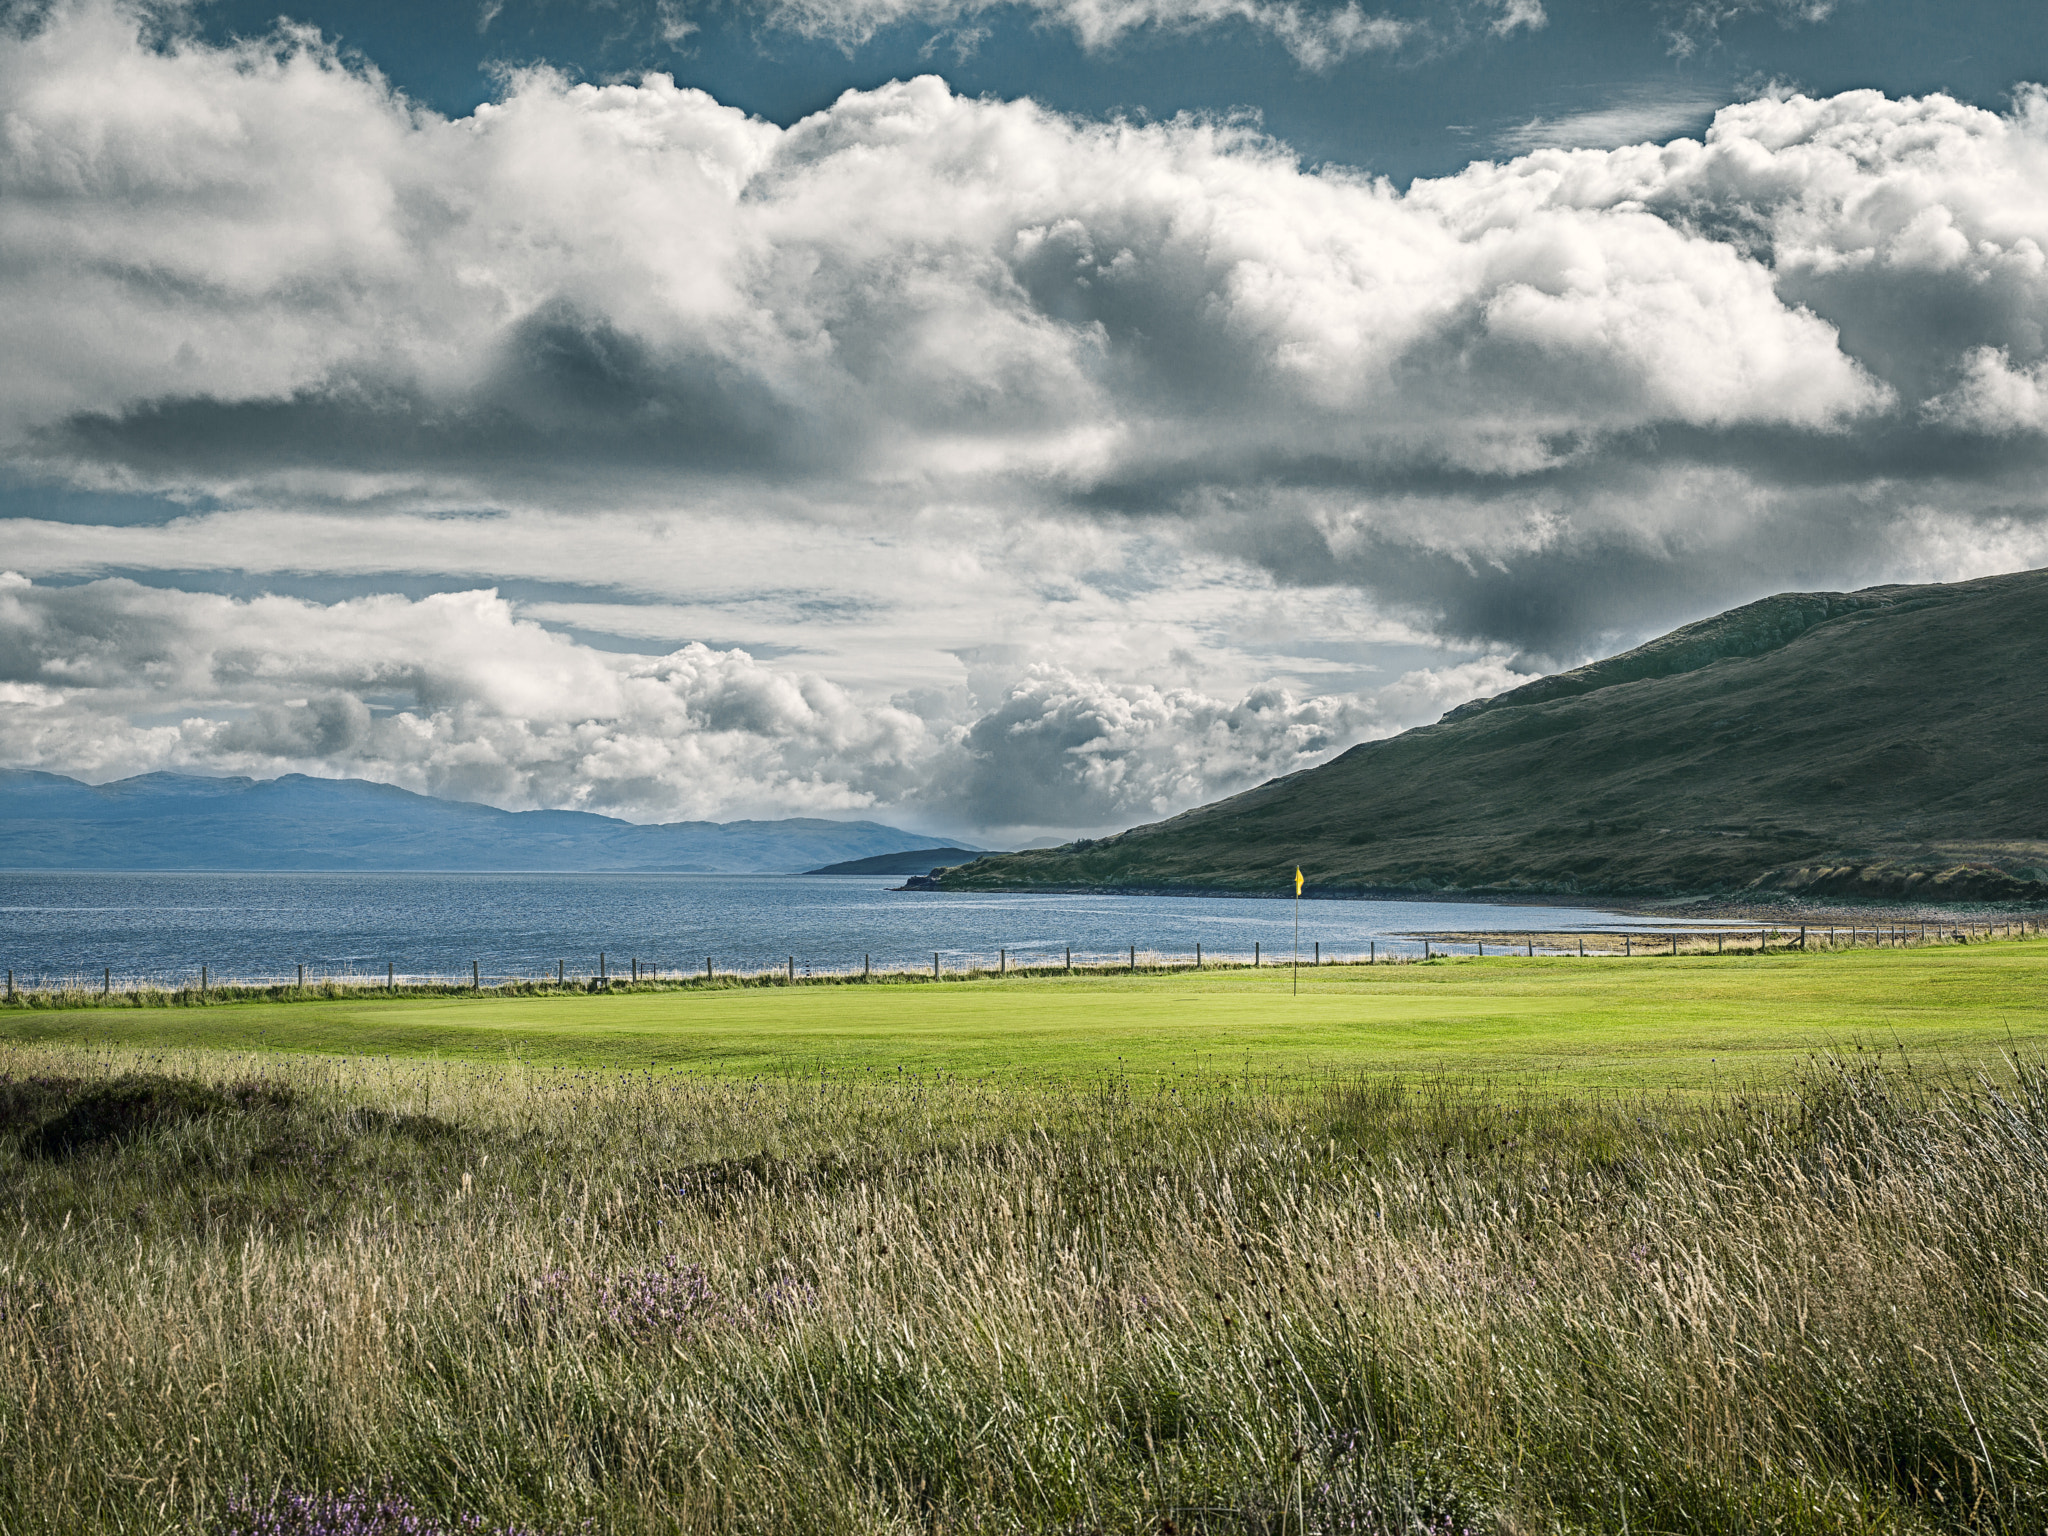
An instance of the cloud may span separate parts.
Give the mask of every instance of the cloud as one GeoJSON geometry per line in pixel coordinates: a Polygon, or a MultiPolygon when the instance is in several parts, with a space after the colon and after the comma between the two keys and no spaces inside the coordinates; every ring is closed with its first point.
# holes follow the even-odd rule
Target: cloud
{"type": "MultiPolygon", "coordinates": [[[[584,804],[652,815],[944,806],[957,817],[1144,816],[1449,707],[1509,676],[1575,661],[1768,590],[1960,573],[2043,545],[2048,279],[2048,97],[2029,87],[2001,114],[1943,98],[1771,95],[1723,107],[1694,138],[1545,146],[1402,189],[1334,166],[1310,170],[1248,121],[1096,122],[953,92],[931,77],[855,92],[783,129],[663,77],[585,86],[533,68],[467,119],[425,113],[304,29],[222,47],[152,31],[109,0],[69,0],[0,34],[0,463],[16,483],[182,497],[203,510],[153,529],[12,523],[7,558],[38,583],[11,596],[5,755],[60,767],[324,765],[507,803],[584,804]],[[193,572],[239,573],[238,599],[78,577],[198,584],[193,572]]],[[[1104,38],[1195,12],[1094,10],[1104,38]]],[[[1652,137],[1586,121],[1530,137],[1652,137]]]]}
{"type": "Polygon", "coordinates": [[[1541,0],[1498,0],[1496,14],[1489,25],[1493,34],[1505,36],[1519,30],[1538,30],[1547,25],[1548,17],[1541,0]]]}
{"type": "Polygon", "coordinates": [[[879,29],[908,22],[954,29],[999,9],[1020,8],[1037,12],[1045,23],[1066,28],[1090,52],[1110,49],[1133,31],[1194,32],[1234,23],[1271,34],[1306,68],[1323,69],[1357,54],[1396,50],[1423,29],[1417,21],[1366,12],[1354,0],[1329,8],[1281,0],[771,0],[766,13],[771,23],[808,37],[825,38],[850,48],[867,42],[879,29]]]}
{"type": "Polygon", "coordinates": [[[1764,15],[1773,17],[1783,26],[1816,25],[1829,20],[1841,8],[1842,0],[1679,0],[1666,8],[1674,16],[1667,29],[1672,54],[1683,59],[1715,44],[1722,28],[1749,16],[1764,15]]]}
{"type": "Polygon", "coordinates": [[[2048,358],[2028,368],[2014,368],[2005,349],[1985,346],[1968,353],[1961,366],[1962,377],[1953,389],[1926,402],[1922,413],[1928,420],[1995,437],[2048,432],[2048,358]]]}
{"type": "Polygon", "coordinates": [[[1377,713],[1361,701],[1327,697],[1299,699],[1283,688],[1259,687],[1233,702],[1190,689],[1108,683],[1061,669],[1035,668],[964,733],[960,809],[974,824],[1003,829],[1122,826],[1134,820],[1152,820],[1265,779],[1311,766],[1354,741],[1377,721],[1377,713]]]}
{"type": "Polygon", "coordinates": [[[108,776],[168,767],[265,774],[294,771],[354,773],[430,792],[506,805],[584,807],[642,818],[845,811],[905,800],[927,770],[934,744],[924,720],[891,705],[864,706],[815,673],[769,669],[744,652],[689,644],[661,657],[601,652],[522,620],[492,591],[445,593],[414,601],[383,595],[325,605],[275,597],[241,601],[109,579],[55,590],[11,576],[0,582],[0,756],[13,763],[108,776]],[[170,716],[176,724],[135,724],[133,718],[170,716]]]}
{"type": "Polygon", "coordinates": [[[1531,674],[1517,670],[1509,656],[1494,654],[1446,666],[1413,670],[1402,675],[1396,682],[1378,691],[1373,701],[1378,714],[1403,721],[1433,718],[1465,702],[1497,695],[1532,680],[1531,674]]]}
{"type": "MultiPolygon", "coordinates": [[[[988,712],[974,717],[968,700],[864,700],[809,670],[763,664],[745,651],[686,644],[662,656],[601,651],[523,619],[494,591],[444,593],[414,601],[387,595],[323,604],[273,597],[241,600],[149,587],[119,578],[54,589],[0,572],[0,760],[104,778],[163,768],[270,775],[287,771],[355,775],[514,808],[563,805],[651,820],[876,810],[973,829],[1097,828],[1161,814],[1309,764],[1369,733],[1384,733],[1383,711],[1366,700],[1297,696],[1271,683],[1228,701],[1194,689],[1111,683],[1059,667],[1033,666],[988,712]]],[[[1444,688],[1423,686],[1432,708],[1444,688]]]]}
{"type": "Polygon", "coordinates": [[[700,30],[699,24],[689,19],[685,5],[678,0],[658,0],[656,11],[656,34],[662,42],[672,47],[678,46],[700,30]]]}
{"type": "MultiPolygon", "coordinates": [[[[749,0],[742,9],[749,24],[835,45],[851,55],[882,33],[903,28],[930,29],[920,53],[929,58],[945,46],[962,58],[972,55],[1002,16],[1062,31],[1091,54],[1112,52],[1138,34],[1181,37],[1231,29],[1276,42],[1305,70],[1322,71],[1363,55],[1410,59],[1452,52],[1485,40],[1543,28],[1549,20],[1541,0],[1405,0],[1368,10],[1356,0],[749,0]]],[[[618,41],[634,34],[671,49],[687,42],[701,30],[688,0],[606,0],[605,9],[613,13],[618,41]]],[[[483,0],[477,14],[477,32],[487,32],[503,10],[503,0],[483,0]]]]}
{"type": "Polygon", "coordinates": [[[1616,434],[1663,424],[1844,430],[1891,398],[1815,307],[1787,302],[1771,269],[1736,243],[1648,204],[1578,195],[1586,184],[1640,178],[1636,166],[1524,160],[1396,193],[1341,171],[1305,174],[1284,150],[1240,124],[1081,124],[1026,103],[963,99],[932,78],[852,94],[785,132],[652,75],[638,85],[579,86],[538,70],[515,78],[506,99],[454,124],[417,111],[301,33],[227,49],[143,46],[121,13],[81,1],[58,21],[0,47],[0,86],[15,105],[0,171],[0,346],[31,362],[0,382],[0,443],[51,474],[281,498],[435,495],[499,501],[740,476],[935,485],[1035,499],[1343,466],[1353,478],[1416,465],[1495,477],[1541,472],[1616,434]]]}
{"type": "Polygon", "coordinates": [[[53,708],[63,704],[64,698],[60,692],[39,685],[10,682],[0,684],[0,705],[15,706],[37,709],[53,708]]]}
{"type": "Polygon", "coordinates": [[[1282,45],[1304,69],[1320,72],[1356,56],[1447,52],[1487,35],[1502,37],[1548,25],[1542,0],[1438,0],[1417,16],[1365,10],[1354,0],[1332,5],[1324,0],[1034,0],[764,0],[767,24],[811,38],[829,40],[852,52],[884,29],[908,24],[932,27],[958,38],[978,39],[992,13],[1009,10],[1035,14],[1041,25],[1066,29],[1088,52],[1110,51],[1136,32],[1188,34],[1235,26],[1266,34],[1282,45]]]}
{"type": "Polygon", "coordinates": [[[1538,117],[1494,135],[1494,143],[1513,154],[1544,148],[1603,149],[1666,140],[1682,132],[1704,128],[1722,104],[1720,98],[1696,91],[1632,91],[1605,105],[1552,118],[1538,117]]]}

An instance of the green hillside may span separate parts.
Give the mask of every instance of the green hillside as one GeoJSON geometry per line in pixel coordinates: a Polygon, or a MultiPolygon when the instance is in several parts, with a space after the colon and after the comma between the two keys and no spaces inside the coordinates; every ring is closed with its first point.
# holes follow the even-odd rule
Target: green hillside
{"type": "Polygon", "coordinates": [[[1328,763],[1182,815],[1108,838],[979,860],[946,873],[944,889],[1278,889],[1299,862],[1314,893],[1468,891],[1654,895],[1780,888],[1814,895],[1983,900],[2048,900],[2048,570],[1950,584],[1878,587],[1851,594],[1781,594],[1686,627],[1628,653],[1454,709],[1438,723],[1354,748],[1328,763]]]}

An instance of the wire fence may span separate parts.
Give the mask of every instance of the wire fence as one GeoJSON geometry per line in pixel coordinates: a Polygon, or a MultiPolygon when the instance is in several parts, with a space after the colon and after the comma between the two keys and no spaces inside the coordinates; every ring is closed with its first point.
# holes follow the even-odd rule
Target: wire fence
{"type": "Polygon", "coordinates": [[[1454,959],[1567,958],[1595,960],[1954,945],[2039,935],[2037,918],[1993,922],[1713,927],[1569,934],[1401,935],[1344,950],[1315,941],[1301,952],[1270,950],[1259,940],[1247,951],[1168,951],[1131,945],[1116,953],[1040,944],[984,951],[934,951],[929,962],[875,964],[872,955],[837,963],[783,956],[679,961],[628,956],[622,964],[604,951],[574,967],[565,959],[523,969],[485,971],[480,960],[451,971],[320,968],[297,964],[276,971],[224,974],[207,965],[171,973],[145,974],[103,966],[96,970],[6,970],[5,1003],[101,998],[199,1000],[211,997],[485,992],[526,993],[822,983],[943,981],[1222,970],[1326,968],[1412,964],[1454,959]]]}

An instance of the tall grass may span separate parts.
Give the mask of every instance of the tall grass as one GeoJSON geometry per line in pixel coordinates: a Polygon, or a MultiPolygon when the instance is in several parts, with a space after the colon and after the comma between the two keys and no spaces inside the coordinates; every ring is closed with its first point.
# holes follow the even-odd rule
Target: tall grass
{"type": "Polygon", "coordinates": [[[1103,1084],[1061,1093],[877,1073],[772,1084],[329,1061],[13,1051],[0,1061],[0,1527],[9,1532],[241,1530],[277,1497],[271,1530],[315,1529],[302,1511],[356,1490],[437,1519],[546,1530],[719,1532],[2042,1531],[2048,1524],[2048,1070],[2023,1062],[1997,1082],[1925,1074],[1869,1054],[1820,1063],[1795,1093],[1717,1103],[1584,1102],[1390,1081],[1103,1084]]]}

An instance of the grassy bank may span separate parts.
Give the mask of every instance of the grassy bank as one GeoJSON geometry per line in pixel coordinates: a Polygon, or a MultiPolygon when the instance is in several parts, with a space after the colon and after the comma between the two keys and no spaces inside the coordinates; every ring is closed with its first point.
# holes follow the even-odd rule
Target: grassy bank
{"type": "Polygon", "coordinates": [[[1619,1531],[2039,1531],[2048,1521],[2048,1451],[2039,1426],[2048,1338],[2048,1075],[2024,1063],[1992,1084],[1865,1053],[1818,1065],[1780,1094],[1736,1098],[1515,1095],[1344,1073],[1192,1096],[1118,1077],[1026,1090],[914,1075],[767,1081],[310,1058],[10,1047],[0,1057],[0,1530],[30,1532],[502,1530],[709,1533],[1619,1531]],[[329,1500],[368,1489],[415,1527],[335,1514],[329,1500]]]}
{"type": "Polygon", "coordinates": [[[1982,1063],[2013,1047],[2048,1046],[2048,995],[2040,983],[2048,939],[1933,948],[1602,959],[1466,959],[1397,966],[1304,969],[1298,994],[1280,969],[854,982],[474,994],[459,990],[395,997],[373,988],[336,996],[180,999],[181,1007],[0,1007],[0,1041],[448,1058],[589,1068],[668,1069],[735,1076],[937,1071],[1022,1084],[1118,1071],[1146,1083],[1314,1071],[1445,1073],[1576,1091],[1723,1090],[1785,1079],[1820,1049],[1899,1043],[1930,1061],[1982,1063]]]}

